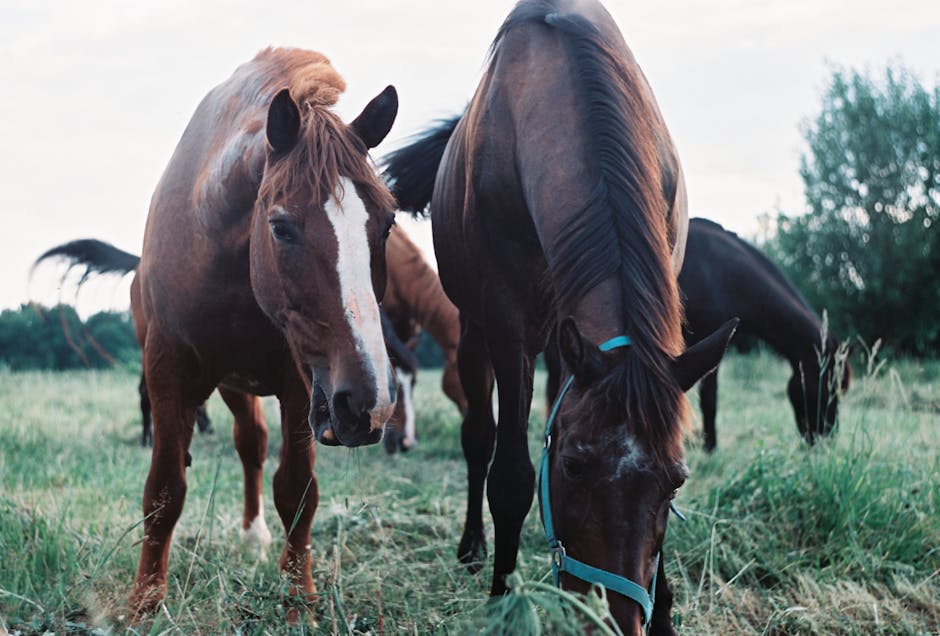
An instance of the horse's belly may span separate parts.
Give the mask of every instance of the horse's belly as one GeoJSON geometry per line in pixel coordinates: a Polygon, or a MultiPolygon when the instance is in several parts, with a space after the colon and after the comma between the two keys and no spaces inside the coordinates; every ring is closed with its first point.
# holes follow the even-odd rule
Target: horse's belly
{"type": "Polygon", "coordinates": [[[231,373],[222,379],[219,383],[220,387],[244,393],[262,396],[272,395],[276,392],[273,387],[258,379],[250,376],[235,373],[231,373]]]}

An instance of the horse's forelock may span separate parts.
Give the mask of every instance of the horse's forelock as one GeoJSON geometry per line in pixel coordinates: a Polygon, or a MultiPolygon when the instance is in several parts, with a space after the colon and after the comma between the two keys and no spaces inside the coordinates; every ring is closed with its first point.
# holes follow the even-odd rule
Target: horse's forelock
{"type": "Polygon", "coordinates": [[[636,437],[647,441],[654,456],[662,466],[669,466],[681,460],[683,452],[683,434],[688,424],[690,409],[687,399],[671,374],[671,365],[666,357],[657,368],[650,368],[642,357],[629,352],[608,376],[602,380],[597,390],[616,415],[624,417],[626,426],[636,437]]]}
{"type": "Polygon", "coordinates": [[[302,103],[302,123],[299,141],[289,152],[269,163],[259,194],[261,201],[271,201],[277,196],[303,188],[308,189],[314,199],[321,202],[325,201],[331,196],[342,197],[341,178],[347,177],[360,188],[364,199],[379,209],[394,210],[394,199],[378,175],[368,156],[364,143],[340,119],[335,113],[319,103],[309,100],[302,103]]]}

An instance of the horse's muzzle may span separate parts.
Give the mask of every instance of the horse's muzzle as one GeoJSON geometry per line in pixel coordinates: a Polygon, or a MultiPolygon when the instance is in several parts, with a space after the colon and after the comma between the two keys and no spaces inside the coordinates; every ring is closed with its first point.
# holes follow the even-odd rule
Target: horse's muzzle
{"type": "Polygon", "coordinates": [[[335,392],[331,402],[319,384],[315,384],[313,402],[309,418],[309,422],[317,441],[325,445],[354,447],[378,443],[382,438],[383,428],[372,429],[370,412],[360,408],[351,392],[341,391],[335,392]]]}

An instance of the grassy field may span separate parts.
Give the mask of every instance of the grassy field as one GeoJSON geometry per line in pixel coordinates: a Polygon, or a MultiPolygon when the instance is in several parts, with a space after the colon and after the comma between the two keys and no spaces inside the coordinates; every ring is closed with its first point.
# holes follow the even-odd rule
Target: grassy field
{"type": "MultiPolygon", "coordinates": [[[[940,363],[889,363],[872,375],[856,368],[856,382],[844,402],[838,439],[809,450],[800,444],[785,393],[787,366],[763,354],[731,357],[721,369],[717,455],[705,456],[696,437],[687,444],[691,477],[676,501],[689,521],[671,523],[664,552],[667,574],[677,595],[674,618],[682,634],[920,634],[940,632],[940,363]]],[[[269,491],[280,440],[273,401],[265,404],[271,431],[265,505],[274,540],[271,559],[260,561],[239,545],[241,472],[230,434],[230,417],[217,396],[209,403],[217,434],[194,437],[187,503],[173,542],[167,603],[153,620],[136,626],[126,623],[126,604],[138,557],[140,499],[150,453],[140,448],[134,372],[0,373],[0,632],[45,633],[279,633],[289,631],[283,621],[283,584],[276,570],[276,555],[283,543],[269,491]]],[[[485,605],[489,568],[472,577],[454,559],[463,517],[465,478],[456,410],[440,393],[438,373],[423,372],[416,392],[420,443],[409,455],[388,457],[379,446],[355,450],[319,447],[317,465],[322,500],[314,523],[315,580],[321,593],[316,610],[317,626],[301,624],[293,630],[320,633],[516,633],[526,625],[550,634],[570,630],[572,613],[557,610],[569,600],[539,588],[550,567],[537,514],[530,513],[523,536],[517,597],[499,607],[485,605]]],[[[543,410],[539,399],[530,424],[533,457],[537,457],[543,410]]],[[[539,375],[535,391],[541,396],[544,377],[539,375]]]]}

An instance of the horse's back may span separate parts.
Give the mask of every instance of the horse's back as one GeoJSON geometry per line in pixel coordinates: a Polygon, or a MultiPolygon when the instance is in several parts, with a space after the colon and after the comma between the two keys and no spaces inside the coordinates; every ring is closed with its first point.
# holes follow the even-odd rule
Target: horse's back
{"type": "Polygon", "coordinates": [[[207,337],[220,332],[208,317],[225,320],[225,312],[247,314],[249,324],[261,324],[261,314],[253,299],[249,280],[248,245],[252,215],[266,160],[265,124],[269,105],[277,91],[289,85],[293,93],[307,97],[321,90],[318,100],[331,105],[346,86],[322,54],[296,49],[265,49],[250,61],[239,66],[230,77],[209,91],[197,106],[155,190],[148,215],[140,266],[141,310],[149,324],[158,323],[168,335],[191,342],[194,330],[207,337]]]}
{"type": "Polygon", "coordinates": [[[740,331],[763,337],[761,330],[771,328],[782,316],[793,315],[805,320],[812,311],[777,266],[755,248],[736,235],[708,219],[695,218],[690,220],[685,262],[679,278],[687,318],[686,339],[693,344],[732,317],[741,318],[740,331]]]}

